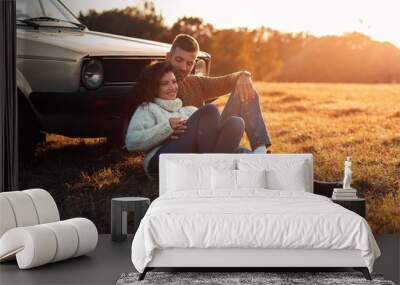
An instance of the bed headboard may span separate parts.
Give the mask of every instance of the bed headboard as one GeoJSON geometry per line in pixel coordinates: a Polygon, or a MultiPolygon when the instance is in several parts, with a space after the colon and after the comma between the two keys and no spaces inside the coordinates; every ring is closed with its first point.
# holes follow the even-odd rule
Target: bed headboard
{"type": "Polygon", "coordinates": [[[180,162],[184,161],[189,165],[191,164],[196,165],[201,164],[214,165],[230,163],[236,167],[238,160],[265,160],[269,163],[280,162],[299,162],[304,161],[306,164],[306,177],[308,181],[306,191],[313,193],[313,157],[311,153],[299,154],[220,154],[222,153],[214,154],[209,153],[205,154],[185,153],[172,153],[168,154],[161,154],[159,161],[159,196],[167,192],[168,168],[168,163],[173,162],[180,162]]]}

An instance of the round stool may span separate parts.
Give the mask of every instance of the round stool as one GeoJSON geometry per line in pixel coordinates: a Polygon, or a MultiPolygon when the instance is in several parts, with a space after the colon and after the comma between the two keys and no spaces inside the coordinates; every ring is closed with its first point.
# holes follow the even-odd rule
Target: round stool
{"type": "Polygon", "coordinates": [[[133,234],[135,234],[142,218],[143,218],[150,204],[150,199],[142,197],[121,197],[117,198],[112,198],[111,203],[111,236],[113,241],[124,241],[127,237],[127,212],[134,212],[134,230],[133,234]]]}

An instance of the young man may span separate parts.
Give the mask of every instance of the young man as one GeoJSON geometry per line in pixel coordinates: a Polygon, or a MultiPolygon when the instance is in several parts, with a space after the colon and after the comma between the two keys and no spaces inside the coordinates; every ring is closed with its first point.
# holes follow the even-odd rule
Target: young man
{"type": "MultiPolygon", "coordinates": [[[[191,71],[193,70],[199,49],[199,45],[195,39],[188,35],[181,34],[177,36],[173,42],[170,52],[166,56],[173,66],[174,73],[178,81],[179,89],[178,95],[182,100],[184,105],[193,105],[198,107],[203,106],[206,100],[215,98],[230,93],[228,101],[221,115],[221,120],[230,116],[239,116],[243,118],[245,122],[245,129],[250,141],[253,151],[257,153],[265,153],[265,150],[271,145],[271,141],[263,119],[259,104],[259,96],[252,83],[250,73],[243,71],[219,77],[211,77],[190,75],[191,71]]],[[[338,188],[342,187],[341,182],[336,182],[314,181],[314,193],[330,197],[334,188],[338,188]]],[[[179,135],[178,132],[175,136],[179,135]]]]}
{"type": "MultiPolygon", "coordinates": [[[[178,82],[179,88],[178,95],[182,100],[184,106],[191,105],[198,107],[203,106],[208,99],[213,99],[226,94],[230,93],[229,98],[223,111],[220,119],[223,121],[231,116],[240,116],[245,122],[245,130],[254,153],[266,153],[269,146],[271,146],[271,141],[263,119],[259,103],[259,96],[253,85],[250,72],[245,71],[241,71],[218,77],[199,76],[190,74],[194,68],[199,50],[199,43],[192,37],[185,34],[181,34],[176,36],[172,44],[171,50],[167,53],[166,58],[172,65],[178,82]]],[[[176,138],[178,133],[172,135],[172,138],[176,138]]]]}

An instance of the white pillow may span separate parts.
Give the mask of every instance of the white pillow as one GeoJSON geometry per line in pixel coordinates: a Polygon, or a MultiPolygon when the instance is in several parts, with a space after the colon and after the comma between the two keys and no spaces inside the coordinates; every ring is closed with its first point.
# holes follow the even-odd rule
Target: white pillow
{"type": "Polygon", "coordinates": [[[267,188],[267,171],[264,169],[260,170],[236,170],[236,174],[237,188],[267,188]]]}
{"type": "Polygon", "coordinates": [[[167,185],[168,191],[174,191],[197,190],[212,190],[211,175],[211,167],[207,166],[198,166],[190,165],[192,166],[187,166],[180,164],[172,163],[168,163],[168,174],[167,185]]]}
{"type": "Polygon", "coordinates": [[[267,188],[267,177],[265,169],[261,170],[238,170],[218,169],[212,168],[212,181],[213,189],[217,191],[226,190],[237,190],[243,188],[267,188]]]}
{"type": "Polygon", "coordinates": [[[272,160],[270,161],[254,159],[255,160],[248,160],[240,159],[238,162],[238,168],[241,170],[249,170],[266,169],[266,173],[267,187],[265,188],[276,190],[305,191],[309,186],[309,180],[307,168],[308,166],[305,160],[272,160]]]}
{"type": "Polygon", "coordinates": [[[213,167],[212,170],[212,188],[217,191],[220,190],[235,190],[237,189],[236,176],[236,170],[226,169],[217,169],[213,167]]]}
{"type": "Polygon", "coordinates": [[[299,191],[306,192],[308,179],[306,169],[306,165],[303,161],[302,163],[292,164],[291,163],[291,167],[278,169],[276,168],[267,170],[267,188],[275,190],[280,190],[299,191]]]}

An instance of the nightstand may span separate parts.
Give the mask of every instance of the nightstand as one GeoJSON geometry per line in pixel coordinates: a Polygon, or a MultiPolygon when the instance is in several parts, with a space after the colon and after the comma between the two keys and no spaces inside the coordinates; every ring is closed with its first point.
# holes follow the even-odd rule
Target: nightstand
{"type": "Polygon", "coordinates": [[[118,198],[112,198],[111,205],[111,236],[113,241],[122,241],[126,240],[127,236],[127,212],[134,212],[134,230],[133,234],[135,234],[141,220],[144,216],[150,204],[150,199],[142,197],[120,197],[118,198]]]}
{"type": "Polygon", "coordinates": [[[366,214],[366,200],[363,198],[355,198],[357,199],[345,200],[335,199],[331,199],[333,202],[338,204],[345,208],[350,210],[358,214],[364,218],[365,218],[366,214]]]}

